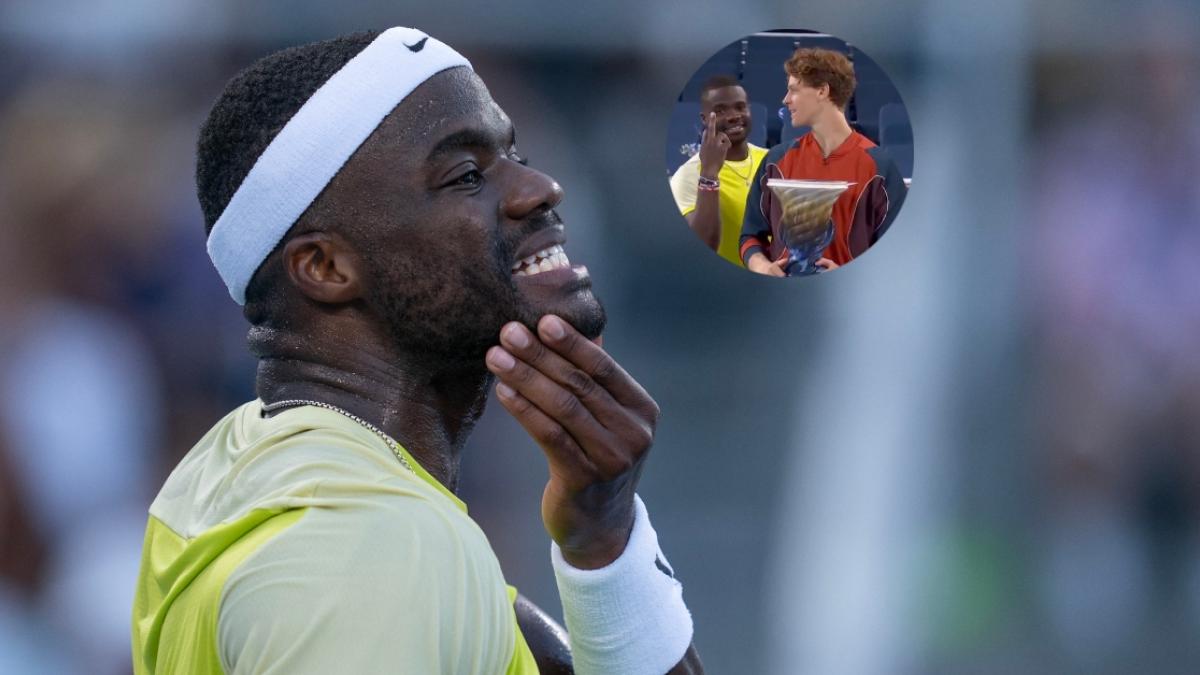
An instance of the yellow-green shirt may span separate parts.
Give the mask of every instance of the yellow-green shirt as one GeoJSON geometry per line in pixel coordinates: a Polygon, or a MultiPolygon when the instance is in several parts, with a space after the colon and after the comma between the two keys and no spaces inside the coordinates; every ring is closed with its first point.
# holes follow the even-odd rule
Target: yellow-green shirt
{"type": "MultiPolygon", "coordinates": [[[[717,252],[720,256],[739,266],[743,266],[739,250],[739,240],[741,235],[744,212],[752,181],[758,167],[769,150],[748,143],[749,152],[744,160],[726,160],[718,175],[720,185],[719,198],[720,240],[717,252]]],[[[699,153],[686,160],[670,179],[671,190],[681,214],[685,216],[696,209],[697,185],[701,170],[699,153]]]]}
{"type": "Polygon", "coordinates": [[[135,675],[227,674],[406,673],[417,675],[472,673],[537,674],[536,665],[516,622],[513,603],[516,591],[505,584],[498,562],[482,530],[468,517],[466,506],[402,451],[415,472],[404,468],[379,436],[335,412],[305,405],[263,419],[261,401],[240,406],[220,422],[192,449],[170,476],[151,507],[134,604],[133,653],[135,675]]]}

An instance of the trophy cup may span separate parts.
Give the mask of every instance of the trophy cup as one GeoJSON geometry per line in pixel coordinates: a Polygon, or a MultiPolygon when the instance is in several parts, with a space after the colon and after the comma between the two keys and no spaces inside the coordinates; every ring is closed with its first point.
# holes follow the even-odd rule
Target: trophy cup
{"type": "Polygon", "coordinates": [[[788,276],[803,276],[815,274],[823,270],[816,263],[832,240],[834,231],[831,215],[834,204],[844,191],[854,183],[842,181],[827,181],[768,179],[767,186],[782,203],[782,214],[778,231],[791,260],[783,269],[788,276]]]}

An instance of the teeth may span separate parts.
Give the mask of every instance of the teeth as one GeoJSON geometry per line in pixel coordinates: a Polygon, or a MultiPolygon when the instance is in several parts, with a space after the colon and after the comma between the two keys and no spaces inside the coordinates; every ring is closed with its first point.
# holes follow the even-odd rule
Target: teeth
{"type": "Polygon", "coordinates": [[[564,268],[569,268],[570,264],[569,260],[561,245],[555,245],[542,250],[515,263],[512,268],[515,276],[531,276],[543,272],[564,268]]]}

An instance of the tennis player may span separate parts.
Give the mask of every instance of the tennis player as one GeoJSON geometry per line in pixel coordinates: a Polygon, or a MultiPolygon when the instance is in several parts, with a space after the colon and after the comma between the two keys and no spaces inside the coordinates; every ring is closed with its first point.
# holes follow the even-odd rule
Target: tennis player
{"type": "Polygon", "coordinates": [[[900,209],[907,192],[901,173],[887,151],[851,127],[844,112],[858,84],[851,61],[838,51],[800,47],[784,65],[787,76],[787,91],[782,102],[788,107],[793,127],[810,126],[811,130],[794,141],[773,146],[760,164],[751,186],[740,239],[740,256],[748,269],[765,275],[784,276],[790,257],[780,235],[781,204],[766,186],[767,180],[776,178],[848,182],[852,185],[835,202],[832,213],[833,237],[817,265],[832,270],[857,258],[882,237],[900,209]]]}
{"type": "Polygon", "coordinates": [[[606,318],[585,269],[567,260],[564,228],[555,211],[563,190],[518,155],[512,124],[461,54],[417,29],[397,28],[284,50],[261,59],[230,82],[201,129],[196,179],[213,263],[250,323],[249,348],[258,358],[257,397],[220,420],[175,469],[151,506],[133,616],[135,673],[409,673],[413,674],[514,673],[650,674],[703,672],[692,641],[692,619],[636,489],[660,414],[654,400],[599,345],[606,318]],[[494,384],[500,402],[543,449],[550,469],[541,508],[569,635],[506,584],[493,550],[455,493],[462,449],[494,384]]]}
{"type": "Polygon", "coordinates": [[[678,208],[689,224],[708,246],[724,258],[739,266],[743,265],[739,252],[739,241],[751,179],[768,151],[747,141],[753,120],[746,92],[731,75],[718,75],[706,80],[700,91],[700,119],[705,128],[699,151],[680,166],[670,179],[670,187],[678,208]]]}

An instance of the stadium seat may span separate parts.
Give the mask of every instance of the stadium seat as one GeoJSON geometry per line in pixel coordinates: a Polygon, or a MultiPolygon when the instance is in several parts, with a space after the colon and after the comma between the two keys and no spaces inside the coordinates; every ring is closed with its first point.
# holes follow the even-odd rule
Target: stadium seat
{"type": "Polygon", "coordinates": [[[768,111],[762,118],[755,117],[756,124],[761,122],[763,131],[768,138],[775,139],[779,137],[781,125],[779,116],[775,113],[781,105],[782,99],[786,92],[786,82],[781,69],[777,72],[772,72],[769,76],[764,74],[761,70],[750,69],[742,83],[750,100],[768,111]]]}
{"type": "Polygon", "coordinates": [[[726,75],[741,79],[744,69],[746,47],[743,40],[739,40],[724,47],[702,64],[693,75],[683,89],[678,100],[682,102],[698,102],[700,88],[710,78],[716,75],[726,75]]]}
{"type": "Polygon", "coordinates": [[[910,121],[905,107],[899,103],[888,103],[881,108],[879,112],[880,144],[885,147],[896,162],[904,177],[911,178],[913,166],[913,139],[910,121]]]}
{"type": "Polygon", "coordinates": [[[668,176],[672,174],[699,149],[699,144],[703,127],[699,119],[700,105],[695,102],[684,102],[675,104],[669,119],[666,142],[666,164],[668,176]]]}
{"type": "Polygon", "coordinates": [[[779,143],[790,143],[799,138],[810,131],[810,127],[806,126],[792,127],[789,121],[785,121],[783,125],[779,143]]]}
{"type": "Polygon", "coordinates": [[[880,145],[877,123],[873,122],[870,126],[865,126],[854,122],[850,123],[851,128],[864,136],[877,145],[880,145]]]}
{"type": "Polygon", "coordinates": [[[905,179],[911,179],[913,174],[914,154],[913,145],[911,144],[900,144],[884,146],[889,154],[896,163],[898,168],[905,179]]]}
{"type": "Polygon", "coordinates": [[[848,54],[854,66],[857,83],[887,83],[891,81],[878,64],[866,54],[856,47],[850,46],[848,54]]]}
{"type": "Polygon", "coordinates": [[[852,98],[847,117],[850,122],[860,127],[863,133],[874,140],[879,138],[879,112],[887,103],[900,103],[899,94],[889,82],[866,81],[859,83],[852,98]]]}
{"type": "MultiPolygon", "coordinates": [[[[787,76],[782,67],[798,47],[816,47],[846,52],[848,48],[844,41],[830,35],[781,32],[756,34],[748,38],[745,73],[743,77],[743,85],[751,101],[762,103],[770,110],[777,110],[786,92],[787,76]]],[[[781,122],[778,116],[772,114],[765,128],[770,143],[781,138],[786,121],[781,122]]]]}
{"type": "Polygon", "coordinates": [[[778,37],[764,37],[754,36],[750,38],[746,58],[746,71],[743,81],[748,93],[753,100],[778,102],[786,92],[786,74],[783,68],[784,63],[791,57],[799,43],[795,35],[782,35],[778,37]]]}
{"type": "Polygon", "coordinates": [[[881,143],[885,145],[909,143],[913,142],[911,127],[908,115],[904,106],[899,103],[890,103],[883,106],[879,112],[879,126],[881,130],[881,143]]]}
{"type": "Polygon", "coordinates": [[[863,52],[855,47],[850,47],[850,56],[853,63],[857,82],[855,93],[848,106],[847,115],[849,121],[859,126],[864,134],[878,142],[880,133],[878,121],[880,108],[889,103],[901,103],[900,95],[884,71],[876,62],[863,52]]]}
{"type": "Polygon", "coordinates": [[[750,109],[752,120],[750,133],[747,140],[752,144],[762,147],[766,147],[768,140],[767,128],[770,114],[768,107],[760,103],[751,102],[750,109]]]}

